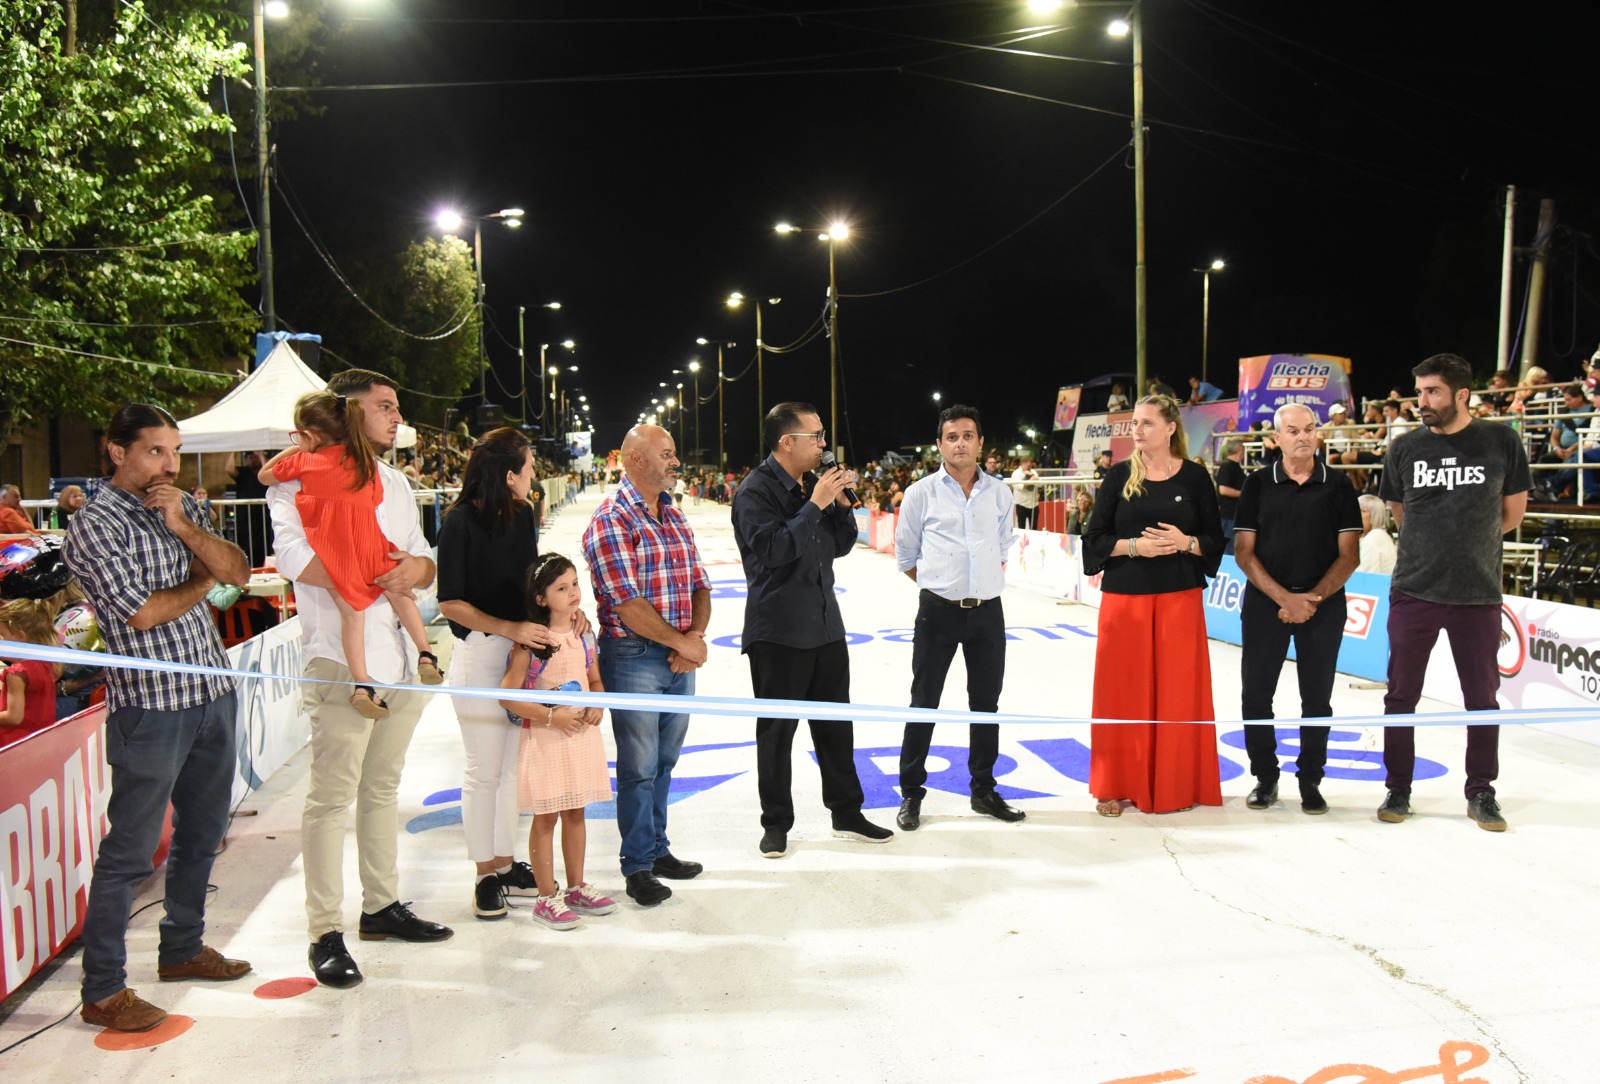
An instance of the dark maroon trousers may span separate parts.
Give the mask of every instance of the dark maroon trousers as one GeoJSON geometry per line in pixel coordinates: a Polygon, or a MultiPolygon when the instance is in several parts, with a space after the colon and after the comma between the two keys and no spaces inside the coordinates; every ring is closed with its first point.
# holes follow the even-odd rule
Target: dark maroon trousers
{"type": "MultiPolygon", "coordinates": [[[[1500,678],[1497,660],[1501,627],[1499,604],[1457,605],[1426,601],[1392,590],[1387,628],[1390,646],[1385,715],[1412,714],[1420,698],[1428,661],[1441,630],[1447,633],[1466,709],[1470,711],[1498,710],[1496,695],[1500,678]]],[[[1481,792],[1494,793],[1493,783],[1498,774],[1498,725],[1468,726],[1465,793],[1468,799],[1481,792]]],[[[1411,789],[1415,762],[1414,727],[1392,725],[1384,730],[1384,759],[1387,789],[1408,793],[1411,789]]]]}

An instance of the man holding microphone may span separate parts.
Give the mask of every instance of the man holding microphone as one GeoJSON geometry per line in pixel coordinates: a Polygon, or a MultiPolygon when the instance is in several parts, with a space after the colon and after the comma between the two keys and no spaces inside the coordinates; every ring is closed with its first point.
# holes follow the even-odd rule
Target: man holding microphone
{"type": "MultiPolygon", "coordinates": [[[[763,438],[772,453],[742,483],[733,501],[732,520],[748,587],[741,649],[750,659],[753,693],[760,698],[847,702],[850,698],[846,635],[834,587],[832,562],[853,550],[858,534],[852,509],[855,474],[831,464],[819,416],[810,404],[786,401],[773,407],[764,420],[763,438]]],[[[894,834],[862,816],[863,791],[854,765],[853,726],[850,721],[811,720],[810,729],[822,780],[823,801],[832,814],[833,836],[871,843],[887,843],[894,834]]],[[[757,771],[763,833],[759,848],[764,856],[777,859],[787,853],[787,835],[795,820],[791,786],[793,741],[798,720],[765,718],[757,719],[757,771]]]]}

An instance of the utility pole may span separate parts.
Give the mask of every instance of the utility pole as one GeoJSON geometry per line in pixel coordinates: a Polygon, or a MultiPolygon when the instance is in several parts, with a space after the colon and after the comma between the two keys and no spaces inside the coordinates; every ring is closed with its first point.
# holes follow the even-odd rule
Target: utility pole
{"type": "Polygon", "coordinates": [[[1514,269],[1514,222],[1516,199],[1516,186],[1507,186],[1504,210],[1504,226],[1499,321],[1497,351],[1497,371],[1509,371],[1511,362],[1512,308],[1514,269]]]}
{"type": "Polygon", "coordinates": [[[1541,318],[1543,310],[1544,290],[1551,236],[1554,228],[1554,200],[1545,198],[1541,203],[1535,246],[1534,261],[1529,280],[1527,310],[1523,339],[1523,349],[1520,373],[1524,378],[1529,370],[1537,364],[1539,338],[1542,331],[1541,318]]]}
{"type": "Polygon", "coordinates": [[[1136,223],[1136,379],[1138,388],[1133,397],[1135,401],[1144,395],[1148,376],[1146,265],[1145,161],[1145,131],[1142,68],[1142,19],[1139,0],[1133,0],[1130,18],[1132,40],[1133,84],[1133,123],[1136,223]]]}
{"type": "Polygon", "coordinates": [[[264,0],[252,0],[252,17],[254,48],[256,125],[258,180],[258,220],[259,266],[263,332],[270,334],[276,331],[271,232],[268,125],[267,114],[267,92],[264,48],[264,0]]]}

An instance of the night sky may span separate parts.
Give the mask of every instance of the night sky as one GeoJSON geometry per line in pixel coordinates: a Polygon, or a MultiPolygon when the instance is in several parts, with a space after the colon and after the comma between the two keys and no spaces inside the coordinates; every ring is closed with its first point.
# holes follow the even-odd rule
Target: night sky
{"type": "MultiPolygon", "coordinates": [[[[370,232],[420,239],[441,205],[481,214],[516,205],[529,211],[521,231],[484,224],[484,273],[491,321],[514,344],[517,306],[527,305],[529,343],[576,339],[579,373],[566,377],[594,403],[598,448],[613,447],[674,369],[702,360],[701,397],[713,395],[715,355],[695,338],[726,338],[728,459],[755,461],[754,312],[724,307],[729,292],[784,299],[765,311],[765,342],[778,347],[799,339],[824,311],[828,249],[813,234],[777,235],[774,223],[851,225],[837,250],[844,399],[841,439],[855,460],[932,437],[935,393],[982,408],[991,444],[1010,444],[1023,424],[1047,429],[1057,387],[1134,365],[1134,250],[1130,44],[1104,33],[1117,9],[1092,5],[1041,18],[1020,2],[787,3],[777,7],[683,0],[492,3],[328,0],[319,116],[284,119],[272,132],[284,181],[313,227],[330,239],[370,232]],[[332,87],[472,82],[488,86],[332,87]]],[[[1146,0],[1145,41],[1150,369],[1177,385],[1201,367],[1201,268],[1218,256],[1230,265],[1211,280],[1210,378],[1233,395],[1239,356],[1289,351],[1351,356],[1358,395],[1381,395],[1431,352],[1462,352],[1487,376],[1495,360],[1503,186],[1518,185],[1518,244],[1531,244],[1540,197],[1558,201],[1540,359],[1559,376],[1572,375],[1600,341],[1600,247],[1595,244],[1596,86],[1581,4],[1534,16],[1512,8],[1475,21],[1459,6],[1146,0]]],[[[766,361],[766,400],[808,398],[828,417],[827,338],[766,361]]],[[[282,316],[296,326],[296,297],[340,287],[306,261],[300,229],[279,209],[274,242],[296,280],[278,283],[282,316]]],[[[515,351],[490,330],[490,353],[502,382],[517,390],[515,351]]],[[[716,451],[716,403],[700,408],[701,445],[716,451]]],[[[276,101],[305,100],[269,71],[276,101]]],[[[339,352],[340,329],[306,327],[339,352]]]]}

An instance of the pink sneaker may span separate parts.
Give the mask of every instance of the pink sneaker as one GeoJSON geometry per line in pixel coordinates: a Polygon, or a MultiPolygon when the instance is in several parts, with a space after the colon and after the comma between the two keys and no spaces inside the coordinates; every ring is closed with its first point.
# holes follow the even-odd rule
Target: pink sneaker
{"type": "Polygon", "coordinates": [[[564,899],[567,907],[581,915],[603,915],[612,913],[617,906],[613,900],[603,895],[586,881],[567,889],[564,899]]]}
{"type": "Polygon", "coordinates": [[[580,915],[571,910],[559,894],[537,897],[532,910],[532,916],[535,921],[555,930],[569,930],[575,928],[581,921],[580,915]]]}

